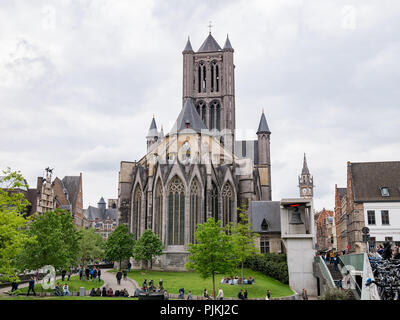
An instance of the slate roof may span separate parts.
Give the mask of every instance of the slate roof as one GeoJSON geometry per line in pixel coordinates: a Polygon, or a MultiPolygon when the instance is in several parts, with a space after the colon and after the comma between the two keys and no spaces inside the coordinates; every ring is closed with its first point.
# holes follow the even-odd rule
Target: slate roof
{"type": "Polygon", "coordinates": [[[175,133],[182,130],[186,129],[186,123],[189,123],[189,129],[194,130],[199,132],[203,130],[207,130],[207,128],[204,124],[202,120],[196,110],[191,98],[187,98],[181,111],[170,133],[175,133]]]}
{"type": "Polygon", "coordinates": [[[118,209],[108,209],[102,210],[97,207],[89,206],[88,209],[84,209],[84,216],[90,221],[94,221],[98,217],[99,221],[103,221],[108,217],[110,217],[110,219],[115,220],[117,219],[117,215],[118,209]]]}
{"type": "Polygon", "coordinates": [[[361,202],[388,201],[400,201],[400,161],[393,161],[391,162],[376,162],[354,163],[350,163],[350,171],[353,189],[354,201],[361,202]],[[388,187],[390,196],[382,196],[381,191],[381,187],[388,187]]]}
{"type": "Polygon", "coordinates": [[[228,35],[227,36],[223,49],[224,50],[229,50],[233,51],[233,48],[230,42],[228,35]]]}
{"type": "Polygon", "coordinates": [[[201,46],[197,52],[199,53],[204,52],[210,52],[221,51],[222,49],[210,33],[201,46]]]}
{"type": "Polygon", "coordinates": [[[189,36],[185,47],[183,51],[183,53],[185,53],[194,52],[192,48],[191,43],[189,38],[189,36]]]}
{"type": "Polygon", "coordinates": [[[250,201],[250,211],[252,228],[254,232],[261,233],[276,233],[281,232],[280,207],[280,201],[250,201]],[[264,218],[268,224],[268,228],[266,231],[261,228],[264,218]]]}
{"type": "Polygon", "coordinates": [[[337,188],[339,194],[339,198],[342,199],[343,197],[347,192],[347,188],[337,188]]]}
{"type": "Polygon", "coordinates": [[[157,127],[154,116],[152,119],[152,120],[147,136],[148,137],[158,137],[158,132],[157,127]]]}
{"type": "Polygon", "coordinates": [[[62,182],[64,186],[67,190],[69,196],[69,200],[73,208],[74,211],[75,209],[75,203],[79,188],[80,176],[65,176],[62,180],[62,182]]]}
{"type": "Polygon", "coordinates": [[[257,131],[257,135],[259,133],[271,133],[271,131],[269,129],[264,112],[263,111],[260,121],[259,126],[257,131]]]}

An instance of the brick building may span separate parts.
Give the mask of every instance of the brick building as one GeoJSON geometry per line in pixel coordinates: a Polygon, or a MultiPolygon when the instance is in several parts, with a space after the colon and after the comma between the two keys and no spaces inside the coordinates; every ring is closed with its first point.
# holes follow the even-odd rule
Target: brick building
{"type": "Polygon", "coordinates": [[[108,239],[109,234],[114,231],[117,225],[117,215],[118,211],[117,206],[117,199],[108,199],[108,208],[106,208],[106,202],[102,196],[98,203],[97,207],[90,206],[84,210],[84,215],[89,227],[93,227],[96,231],[101,234],[104,240],[108,239]]]}
{"type": "Polygon", "coordinates": [[[335,249],[337,248],[336,239],[336,230],[334,216],[334,212],[330,210],[326,210],[325,208],[321,211],[316,213],[314,217],[315,217],[315,222],[316,238],[318,250],[335,249]]]}

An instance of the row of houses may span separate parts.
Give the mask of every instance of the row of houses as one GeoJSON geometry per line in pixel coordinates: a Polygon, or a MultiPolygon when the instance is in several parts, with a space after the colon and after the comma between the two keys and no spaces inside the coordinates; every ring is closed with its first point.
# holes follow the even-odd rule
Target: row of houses
{"type": "MultiPolygon", "coordinates": [[[[27,208],[25,214],[28,216],[37,213],[41,214],[45,212],[59,208],[71,212],[76,227],[94,228],[105,240],[116,227],[117,223],[117,199],[108,199],[108,206],[103,197],[99,201],[96,207],[90,206],[86,209],[83,208],[83,188],[82,173],[76,176],[66,176],[61,179],[56,177],[52,180],[52,173],[53,169],[47,168],[43,177],[37,177],[36,188],[30,188],[20,187],[14,191],[23,194],[30,204],[27,208]]],[[[7,186],[3,185],[0,188],[7,189],[7,186]]],[[[26,179],[24,184],[28,185],[26,179]]]]}
{"type": "Polygon", "coordinates": [[[340,251],[346,250],[352,253],[360,253],[369,250],[375,250],[387,240],[395,244],[400,244],[400,161],[389,161],[387,162],[370,162],[358,163],[347,162],[347,181],[344,187],[335,186],[335,206],[333,211],[323,209],[315,215],[317,249],[332,249],[340,251]],[[369,241],[364,241],[362,230],[366,226],[369,230],[369,241]]]}

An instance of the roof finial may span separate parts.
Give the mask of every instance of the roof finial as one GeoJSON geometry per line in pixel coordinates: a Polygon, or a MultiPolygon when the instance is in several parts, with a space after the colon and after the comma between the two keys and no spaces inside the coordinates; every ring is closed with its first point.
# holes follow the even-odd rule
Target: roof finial
{"type": "Polygon", "coordinates": [[[211,28],[214,26],[211,25],[211,21],[209,21],[209,25],[208,26],[209,30],[209,34],[211,34],[211,28]]]}
{"type": "Polygon", "coordinates": [[[155,116],[153,113],[153,118],[154,120],[155,116]]]}
{"type": "Polygon", "coordinates": [[[262,108],[262,112],[264,115],[264,108],[262,108]]]}

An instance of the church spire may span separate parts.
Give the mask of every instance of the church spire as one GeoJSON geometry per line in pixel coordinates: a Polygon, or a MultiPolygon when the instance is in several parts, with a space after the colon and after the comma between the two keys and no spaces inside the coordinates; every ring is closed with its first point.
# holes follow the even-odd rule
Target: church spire
{"type": "Polygon", "coordinates": [[[232,46],[230,42],[228,34],[227,33],[227,37],[223,48],[224,51],[232,51],[232,52],[234,51],[232,46]]]}
{"type": "Polygon", "coordinates": [[[194,52],[192,48],[189,36],[188,35],[188,39],[185,47],[183,51],[183,53],[192,53],[194,52]]]}
{"type": "Polygon", "coordinates": [[[302,171],[302,175],[310,175],[310,173],[307,165],[306,154],[304,153],[303,167],[302,171]]]}
{"type": "Polygon", "coordinates": [[[158,132],[157,127],[154,116],[154,114],[152,120],[148,133],[147,138],[151,138],[156,137],[158,136],[158,132]]]}
{"type": "Polygon", "coordinates": [[[271,133],[268,126],[264,112],[264,110],[263,110],[260,121],[259,126],[257,132],[257,134],[262,133],[271,133]]]}

